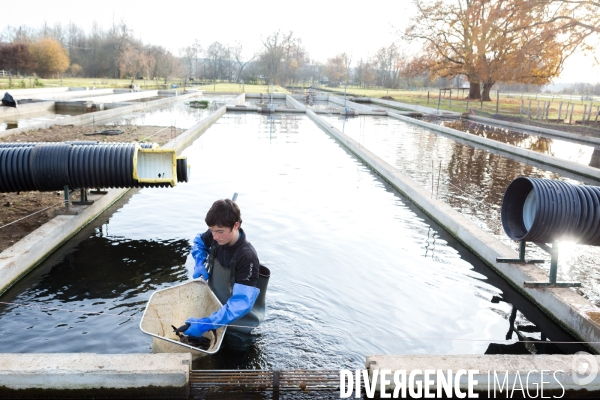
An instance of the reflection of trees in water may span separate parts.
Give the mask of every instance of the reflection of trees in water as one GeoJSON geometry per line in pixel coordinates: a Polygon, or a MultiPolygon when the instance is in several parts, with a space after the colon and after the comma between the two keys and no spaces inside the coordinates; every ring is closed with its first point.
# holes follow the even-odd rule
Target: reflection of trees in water
{"type": "Polygon", "coordinates": [[[259,121],[259,132],[268,132],[272,138],[276,138],[278,134],[287,134],[298,133],[299,127],[298,116],[292,115],[262,115],[259,121]]]}
{"type": "Polygon", "coordinates": [[[64,302],[98,298],[117,298],[126,299],[155,289],[163,284],[184,281],[187,277],[187,271],[184,266],[189,250],[189,243],[186,239],[161,241],[143,240],[133,240],[120,237],[111,237],[93,236],[80,243],[76,250],[69,254],[40,279],[39,283],[30,289],[36,292],[36,297],[50,296],[64,302]]]}
{"type": "Polygon", "coordinates": [[[537,152],[545,154],[551,154],[550,150],[553,142],[552,139],[513,131],[503,128],[484,125],[463,120],[456,120],[452,121],[442,121],[443,126],[444,126],[496,141],[522,147],[537,152]]]}
{"type": "MultiPolygon", "coordinates": [[[[511,159],[458,143],[455,143],[445,170],[442,171],[442,176],[446,175],[450,183],[467,193],[462,193],[451,186],[446,187],[449,192],[460,196],[467,196],[490,205],[500,206],[505,189],[513,179],[522,175],[547,178],[558,179],[557,175],[511,159]]],[[[450,197],[447,202],[458,207],[461,200],[450,197]]]]}

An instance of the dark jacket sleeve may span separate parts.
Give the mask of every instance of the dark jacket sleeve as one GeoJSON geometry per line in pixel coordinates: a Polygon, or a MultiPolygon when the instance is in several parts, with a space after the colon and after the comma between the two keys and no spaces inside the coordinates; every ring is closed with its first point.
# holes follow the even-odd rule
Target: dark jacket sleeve
{"type": "Polygon", "coordinates": [[[259,274],[259,261],[257,256],[255,252],[249,249],[245,249],[245,251],[239,257],[235,268],[236,272],[235,283],[243,284],[247,286],[256,287],[257,285],[259,274]]]}
{"type": "Polygon", "coordinates": [[[207,249],[210,249],[211,245],[212,247],[213,238],[210,229],[207,230],[207,231],[203,233],[201,237],[207,249]]]}

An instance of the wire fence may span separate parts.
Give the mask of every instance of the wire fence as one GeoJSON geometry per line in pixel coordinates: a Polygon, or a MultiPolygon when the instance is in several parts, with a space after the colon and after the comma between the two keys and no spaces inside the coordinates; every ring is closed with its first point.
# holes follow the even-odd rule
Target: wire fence
{"type": "MultiPolygon", "coordinates": [[[[346,89],[346,95],[356,97],[376,97],[443,110],[480,115],[495,115],[517,118],[521,120],[529,120],[557,127],[564,126],[583,126],[595,128],[600,128],[600,97],[588,95],[562,95],[504,92],[497,90],[491,91],[490,96],[491,101],[473,100],[468,98],[469,88],[448,88],[417,91],[408,91],[366,90],[354,91],[350,89],[346,89]]],[[[343,95],[344,89],[319,88],[326,94],[343,95]]]]}

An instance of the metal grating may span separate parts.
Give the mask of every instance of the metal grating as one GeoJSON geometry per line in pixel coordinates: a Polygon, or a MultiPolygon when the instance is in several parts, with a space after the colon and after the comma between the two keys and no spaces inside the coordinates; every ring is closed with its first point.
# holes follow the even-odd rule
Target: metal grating
{"type": "Polygon", "coordinates": [[[190,389],[214,389],[235,391],[240,390],[249,391],[266,391],[321,390],[339,390],[340,380],[339,370],[193,370],[190,374],[190,389]]]}

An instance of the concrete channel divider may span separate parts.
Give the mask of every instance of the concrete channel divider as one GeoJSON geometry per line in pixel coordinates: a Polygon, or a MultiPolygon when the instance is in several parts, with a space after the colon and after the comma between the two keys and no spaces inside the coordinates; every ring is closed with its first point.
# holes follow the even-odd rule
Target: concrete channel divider
{"type": "MultiPolygon", "coordinates": [[[[89,206],[73,206],[72,209],[78,211],[78,215],[67,215],[57,216],[0,253],[0,295],[44,260],[53,252],[101,214],[105,210],[127,193],[131,189],[109,189],[105,195],[88,195],[89,199],[95,202],[89,206]]],[[[226,112],[227,107],[223,106],[205,118],[162,147],[176,149],[178,154],[205,131],[226,112]]],[[[243,104],[243,94],[230,102],[238,102],[241,96],[243,104]]]]}
{"type": "Polygon", "coordinates": [[[510,122],[497,119],[468,115],[467,114],[466,119],[476,122],[486,124],[501,125],[510,128],[528,131],[556,137],[580,142],[593,145],[600,145],[600,138],[579,134],[572,133],[546,128],[528,125],[510,122]]]}
{"type": "Polygon", "coordinates": [[[25,132],[37,129],[44,129],[54,125],[83,125],[93,123],[97,123],[120,116],[150,109],[166,106],[175,102],[190,99],[202,95],[202,92],[193,92],[188,94],[152,101],[133,104],[123,107],[74,116],[68,117],[61,119],[42,122],[19,128],[12,129],[0,132],[0,137],[19,134],[25,132]]]}
{"type": "MultiPolygon", "coordinates": [[[[453,372],[452,378],[456,378],[457,372],[464,371],[457,380],[453,379],[450,382],[451,398],[458,397],[456,390],[458,386],[460,392],[466,396],[469,389],[469,376],[467,371],[473,371],[471,378],[471,391],[480,394],[479,398],[512,398],[516,390],[519,398],[526,393],[528,398],[555,398],[585,396],[592,392],[600,392],[600,375],[592,376],[592,380],[584,385],[576,382],[574,378],[580,372],[575,370],[574,355],[458,355],[450,356],[428,355],[368,355],[365,364],[372,381],[377,370],[377,391],[381,391],[381,370],[391,371],[385,379],[391,381],[384,385],[387,393],[392,393],[396,387],[393,377],[396,371],[405,372],[405,382],[409,379],[409,374],[413,371],[420,370],[416,380],[423,380],[424,371],[431,371],[429,393],[438,393],[437,370],[447,377],[448,369],[453,372]]],[[[588,356],[594,358],[596,365],[600,364],[600,356],[588,356]]],[[[404,393],[408,393],[405,384],[404,393]]],[[[441,395],[448,395],[443,390],[441,395]]],[[[427,397],[422,393],[420,397],[427,397]]],[[[420,390],[425,390],[423,385],[420,390]]]]}
{"type": "Polygon", "coordinates": [[[188,398],[190,373],[192,358],[190,353],[164,354],[115,354],[69,353],[33,354],[0,354],[0,398],[83,398],[87,397],[100,398],[188,398]]]}
{"type": "Polygon", "coordinates": [[[500,142],[461,131],[397,114],[392,112],[388,112],[388,116],[411,124],[424,127],[428,129],[444,133],[452,136],[506,153],[512,155],[516,155],[526,159],[545,164],[563,170],[575,173],[582,176],[598,180],[600,177],[600,170],[596,168],[591,167],[537,152],[521,148],[513,145],[500,142]]]}
{"type": "Polygon", "coordinates": [[[133,91],[122,93],[117,93],[110,95],[104,95],[99,97],[95,96],[90,96],[78,98],[79,101],[91,101],[97,103],[125,102],[133,100],[137,100],[152,97],[158,97],[158,90],[143,90],[145,91],[133,92],[133,91]]]}
{"type": "Polygon", "coordinates": [[[496,263],[496,257],[517,258],[516,252],[498,240],[444,202],[433,198],[433,194],[406,176],[364,147],[321,118],[311,110],[306,110],[307,116],[350,151],[372,168],[373,170],[405,196],[500,275],[567,330],[596,352],[600,352],[600,308],[594,306],[587,300],[568,288],[534,289],[524,287],[524,281],[548,281],[548,275],[540,268],[534,265],[496,263]]]}
{"type": "Polygon", "coordinates": [[[4,91],[8,91],[15,99],[31,98],[31,96],[46,95],[50,94],[65,93],[70,91],[70,87],[55,87],[51,88],[36,88],[14,89],[4,89],[4,91]]]}
{"type": "Polygon", "coordinates": [[[339,106],[344,107],[350,108],[356,111],[360,115],[380,115],[384,116],[388,113],[384,110],[378,110],[368,106],[361,104],[353,102],[347,99],[344,102],[344,99],[333,96],[328,96],[328,101],[339,106]]]}
{"type": "Polygon", "coordinates": [[[27,115],[39,113],[45,113],[55,110],[55,101],[36,101],[29,103],[19,104],[17,108],[2,106],[0,106],[0,119],[9,118],[15,118],[27,115]]]}
{"type": "Polygon", "coordinates": [[[302,111],[303,113],[306,109],[305,105],[304,105],[290,95],[286,95],[286,106],[302,111]]]}
{"type": "MultiPolygon", "coordinates": [[[[83,97],[96,96],[110,95],[115,93],[115,89],[97,89],[75,88],[67,88],[70,90],[59,92],[45,92],[30,94],[15,94],[14,96],[17,101],[24,99],[54,100],[60,99],[61,100],[74,99],[83,97]]],[[[8,91],[12,95],[14,91],[8,91]]]]}

